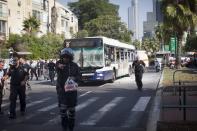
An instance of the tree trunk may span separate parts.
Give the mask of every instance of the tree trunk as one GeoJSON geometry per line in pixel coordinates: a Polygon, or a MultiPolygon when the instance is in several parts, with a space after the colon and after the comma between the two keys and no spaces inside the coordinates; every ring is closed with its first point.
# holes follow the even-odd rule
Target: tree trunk
{"type": "Polygon", "coordinates": [[[176,55],[176,68],[179,69],[181,68],[181,54],[182,40],[182,36],[177,38],[178,41],[176,51],[177,52],[176,55]]]}

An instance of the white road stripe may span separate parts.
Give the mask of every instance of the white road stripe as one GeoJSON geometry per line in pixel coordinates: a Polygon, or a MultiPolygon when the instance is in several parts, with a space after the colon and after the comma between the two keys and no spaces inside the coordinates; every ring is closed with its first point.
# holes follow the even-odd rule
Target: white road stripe
{"type": "MultiPolygon", "coordinates": [[[[7,102],[2,104],[1,106],[2,108],[7,106],[10,105],[10,101],[7,102]]],[[[25,99],[27,100],[31,99],[29,98],[29,97],[25,99]]],[[[19,103],[19,100],[17,100],[17,103],[19,103]]],[[[9,100],[9,99],[8,98],[8,100],[9,100]]]]}
{"type": "Polygon", "coordinates": [[[140,98],[133,108],[132,111],[145,111],[146,108],[151,98],[152,97],[140,97],[140,98]]]}
{"type": "Polygon", "coordinates": [[[122,127],[134,127],[138,124],[136,123],[139,123],[141,116],[142,118],[143,112],[143,110],[144,112],[146,108],[151,98],[152,97],[140,97],[140,98],[130,112],[130,114],[127,120],[123,123],[122,127]]]}
{"type": "Polygon", "coordinates": [[[87,95],[93,92],[91,91],[89,91],[85,93],[80,95],[79,97],[82,97],[87,95]]]}
{"type": "MultiPolygon", "coordinates": [[[[76,107],[76,111],[79,111],[85,108],[89,105],[93,103],[98,100],[98,97],[94,97],[90,99],[89,99],[85,102],[80,104],[77,106],[76,107]]],[[[43,125],[47,125],[51,123],[59,123],[60,121],[59,117],[60,118],[59,116],[56,117],[50,120],[46,123],[43,125]]]]}
{"type": "MultiPolygon", "coordinates": [[[[50,106],[39,109],[38,111],[32,114],[26,116],[20,119],[16,119],[16,123],[19,123],[23,121],[28,120],[37,115],[41,113],[42,112],[50,111],[51,110],[59,106],[57,105],[59,104],[55,103],[51,105],[50,106]]],[[[34,105],[30,103],[29,105],[33,106],[34,105]]],[[[84,96],[83,93],[82,95],[84,96]]],[[[81,97],[83,96],[78,96],[81,97]]],[[[42,103],[41,100],[40,102],[42,103]]],[[[39,103],[38,101],[37,103],[39,103]]],[[[86,93],[87,95],[87,92],[86,93]]]]}
{"type": "MultiPolygon", "coordinates": [[[[48,97],[37,101],[32,102],[26,105],[26,109],[27,108],[34,106],[38,104],[40,104],[52,98],[48,97]]],[[[20,109],[20,107],[18,107],[17,106],[16,111],[19,111],[20,109]]]]}
{"type": "Polygon", "coordinates": [[[125,128],[130,127],[136,127],[140,120],[143,114],[143,112],[132,111],[131,113],[130,111],[130,114],[128,118],[123,124],[121,127],[127,127],[125,128]]]}
{"type": "Polygon", "coordinates": [[[90,117],[89,119],[79,124],[82,125],[95,125],[99,120],[103,118],[104,115],[108,112],[112,110],[112,108],[114,108],[118,103],[122,101],[124,97],[117,97],[115,98],[103,107],[98,110],[99,111],[95,113],[91,116],[90,117]]]}
{"type": "Polygon", "coordinates": [[[45,112],[53,109],[59,106],[58,105],[56,102],[55,104],[53,104],[49,106],[42,108],[37,111],[41,112],[45,112]]]}
{"type": "Polygon", "coordinates": [[[100,88],[105,86],[112,85],[108,83],[106,84],[104,84],[99,86],[100,88]]]}
{"type": "Polygon", "coordinates": [[[95,102],[98,98],[99,97],[94,97],[90,99],[89,99],[85,102],[81,104],[80,104],[76,107],[76,111],[79,111],[83,109],[89,105],[95,102]]]}
{"type": "Polygon", "coordinates": [[[9,103],[5,103],[1,105],[2,108],[9,105],[11,103],[7,102],[9,103]]]}

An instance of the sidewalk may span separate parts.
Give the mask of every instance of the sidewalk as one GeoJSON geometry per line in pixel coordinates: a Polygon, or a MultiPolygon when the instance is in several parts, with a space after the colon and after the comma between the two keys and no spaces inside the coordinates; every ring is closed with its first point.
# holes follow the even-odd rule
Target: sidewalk
{"type": "Polygon", "coordinates": [[[157,94],[156,94],[155,98],[154,103],[152,106],[152,110],[149,117],[149,121],[150,121],[147,127],[147,131],[197,131],[197,108],[186,108],[185,114],[186,114],[184,119],[184,110],[180,108],[176,108],[176,106],[182,106],[184,105],[183,94],[183,90],[185,87],[186,91],[186,98],[185,105],[191,107],[197,107],[197,82],[195,83],[184,84],[184,87],[182,87],[182,93],[180,97],[179,94],[179,89],[181,89],[177,86],[176,88],[177,90],[176,94],[174,91],[175,91],[173,87],[163,87],[162,83],[163,79],[163,77],[162,77],[158,86],[157,94]]]}

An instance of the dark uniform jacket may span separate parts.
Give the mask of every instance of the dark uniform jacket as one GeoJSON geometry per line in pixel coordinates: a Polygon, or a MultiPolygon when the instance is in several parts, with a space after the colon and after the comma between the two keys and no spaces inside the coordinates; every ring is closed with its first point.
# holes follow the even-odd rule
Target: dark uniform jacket
{"type": "Polygon", "coordinates": [[[144,73],[145,63],[144,62],[140,60],[141,61],[134,61],[132,66],[133,66],[135,73],[136,74],[143,74],[144,73]]]}
{"type": "Polygon", "coordinates": [[[18,68],[13,67],[9,69],[8,74],[11,78],[10,83],[12,86],[20,86],[22,81],[24,81],[26,76],[30,75],[29,74],[26,68],[21,65],[20,64],[18,68]]]}
{"type": "Polygon", "coordinates": [[[57,61],[56,66],[57,76],[57,88],[64,88],[64,85],[69,76],[74,78],[75,83],[76,82],[79,82],[81,74],[80,76],[80,73],[79,68],[77,64],[73,62],[71,62],[67,64],[65,64],[60,60],[61,61],[57,61]],[[59,69],[57,66],[59,63],[63,64],[65,65],[63,69],[59,69]]]}

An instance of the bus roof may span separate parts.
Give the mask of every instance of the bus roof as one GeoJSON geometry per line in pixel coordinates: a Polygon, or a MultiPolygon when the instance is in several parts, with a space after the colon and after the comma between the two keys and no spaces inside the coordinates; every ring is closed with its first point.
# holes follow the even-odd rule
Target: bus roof
{"type": "Polygon", "coordinates": [[[99,38],[103,39],[103,43],[107,45],[113,46],[114,47],[118,47],[128,49],[135,50],[135,46],[124,43],[114,39],[101,36],[97,36],[93,37],[85,37],[88,38],[99,38]]]}

